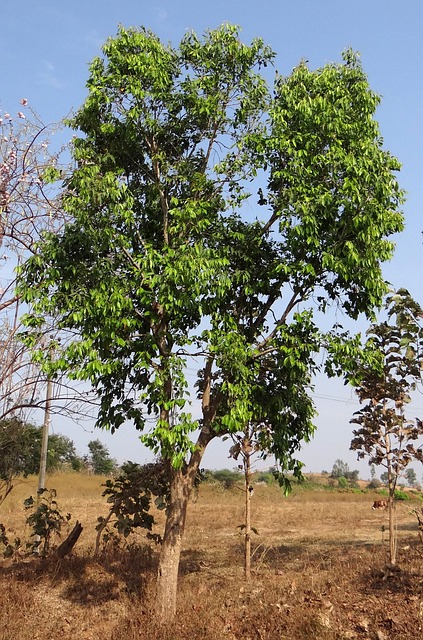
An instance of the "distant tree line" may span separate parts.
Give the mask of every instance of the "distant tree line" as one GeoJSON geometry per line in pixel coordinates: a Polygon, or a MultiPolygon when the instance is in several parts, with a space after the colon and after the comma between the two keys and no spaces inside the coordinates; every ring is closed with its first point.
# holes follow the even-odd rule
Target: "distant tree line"
{"type": "Polygon", "coordinates": [[[359,477],[359,470],[350,470],[348,464],[339,459],[337,459],[334,464],[330,476],[333,479],[337,479],[339,486],[352,486],[356,485],[359,477]]]}
{"type": "MultiPolygon", "coordinates": [[[[39,473],[42,436],[42,428],[33,424],[24,422],[16,418],[10,418],[0,421],[0,478],[2,482],[11,482],[12,478],[19,476],[27,476],[39,473]]],[[[112,459],[106,446],[98,440],[88,442],[89,453],[83,457],[77,454],[74,442],[69,438],[60,434],[50,434],[48,442],[47,465],[47,472],[52,472],[67,469],[75,471],[88,470],[94,474],[107,475],[113,473],[117,466],[116,461],[112,459]]]]}

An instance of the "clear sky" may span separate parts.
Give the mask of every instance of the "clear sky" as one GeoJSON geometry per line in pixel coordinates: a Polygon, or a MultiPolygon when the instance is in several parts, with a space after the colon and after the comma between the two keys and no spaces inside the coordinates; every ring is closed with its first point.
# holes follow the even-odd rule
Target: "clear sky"
{"type": "MultiPolygon", "coordinates": [[[[200,0],[118,0],[21,0],[17,3],[2,1],[0,15],[0,110],[14,113],[20,110],[19,101],[25,97],[45,122],[56,122],[83,103],[89,64],[107,38],[116,34],[118,25],[148,27],[164,40],[178,44],[187,29],[198,33],[226,22],[241,25],[243,39],[247,42],[258,35],[277,52],[276,67],[285,76],[302,59],[308,59],[310,67],[315,68],[331,61],[340,61],[343,49],[350,47],[359,52],[372,89],[383,97],[377,113],[385,146],[403,163],[399,183],[408,192],[405,207],[406,231],[397,238],[397,250],[393,261],[385,267],[386,278],[396,287],[404,286],[423,305],[422,259],[423,199],[423,2],[418,0],[274,0],[214,0],[207,2],[200,0]]],[[[359,468],[365,478],[369,476],[367,463],[357,463],[355,454],[349,451],[352,427],[348,420],[358,407],[353,390],[339,382],[319,380],[316,387],[316,403],[319,413],[315,440],[303,448],[300,457],[306,464],[306,471],[330,470],[337,457],[347,461],[352,469],[359,468]]],[[[85,453],[88,440],[99,438],[107,444],[112,455],[120,461],[128,459],[141,462],[148,458],[132,430],[124,427],[113,436],[96,431],[92,433],[54,418],[53,429],[72,438],[81,453],[85,453]]],[[[231,467],[235,464],[227,458],[226,447],[213,445],[203,461],[206,467],[231,467]]],[[[423,397],[417,396],[414,409],[416,415],[423,415],[423,397]]],[[[420,479],[422,469],[415,467],[420,479]]]]}

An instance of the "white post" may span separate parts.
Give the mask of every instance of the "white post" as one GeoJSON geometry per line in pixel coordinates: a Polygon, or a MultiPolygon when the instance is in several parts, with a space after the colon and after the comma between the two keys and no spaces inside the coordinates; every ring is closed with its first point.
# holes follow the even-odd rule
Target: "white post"
{"type": "Polygon", "coordinates": [[[38,491],[45,489],[45,482],[47,461],[49,432],[51,420],[51,406],[53,383],[50,377],[47,381],[47,386],[45,407],[42,437],[39,474],[38,491]]]}
{"type": "MultiPolygon", "coordinates": [[[[45,483],[47,462],[49,433],[51,420],[51,404],[53,392],[53,382],[49,377],[47,380],[46,399],[45,403],[44,420],[42,430],[42,435],[39,472],[37,499],[37,507],[40,505],[41,491],[45,489],[45,483]]],[[[40,543],[40,536],[34,536],[34,541],[40,543]]],[[[37,546],[34,552],[39,555],[39,546],[37,546]]]]}

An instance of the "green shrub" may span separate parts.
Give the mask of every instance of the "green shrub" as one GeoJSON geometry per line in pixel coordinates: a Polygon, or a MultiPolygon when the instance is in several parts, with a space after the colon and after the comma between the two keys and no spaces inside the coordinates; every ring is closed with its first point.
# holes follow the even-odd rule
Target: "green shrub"
{"type": "Polygon", "coordinates": [[[226,489],[230,489],[234,487],[238,483],[243,481],[243,477],[242,474],[236,471],[232,471],[227,469],[223,469],[221,470],[217,470],[213,472],[213,478],[217,481],[226,489]]]}
{"type": "Polygon", "coordinates": [[[43,556],[47,556],[51,547],[51,542],[54,536],[59,536],[63,525],[71,519],[70,513],[62,514],[58,506],[56,499],[57,494],[54,488],[49,490],[44,488],[38,490],[36,500],[31,496],[24,501],[24,506],[26,510],[33,510],[33,513],[27,517],[26,522],[32,529],[31,537],[33,538],[33,542],[28,542],[26,546],[34,553],[38,553],[43,556]]]}
{"type": "Polygon", "coordinates": [[[15,543],[11,544],[6,533],[6,529],[4,525],[0,522],[0,544],[3,548],[3,557],[8,558],[12,557],[20,548],[21,542],[19,538],[15,538],[14,542],[15,543]]]}
{"type": "Polygon", "coordinates": [[[148,531],[147,537],[159,542],[161,539],[159,535],[151,533],[155,521],[154,517],[150,512],[153,500],[159,510],[165,509],[169,501],[170,487],[170,480],[166,464],[162,461],[141,465],[128,461],[122,465],[119,475],[113,479],[109,479],[102,485],[105,489],[102,494],[110,505],[108,516],[98,518],[95,555],[99,552],[101,538],[106,545],[110,541],[116,542],[120,536],[127,538],[136,528],[143,528],[148,531]]]}
{"type": "Polygon", "coordinates": [[[367,488],[368,489],[372,490],[379,489],[382,485],[382,483],[379,479],[375,478],[374,478],[368,483],[367,488]]]}
{"type": "Polygon", "coordinates": [[[338,479],[338,484],[339,488],[347,488],[348,486],[348,481],[346,477],[342,476],[341,475],[338,479]]]}
{"type": "Polygon", "coordinates": [[[256,482],[260,482],[268,484],[271,484],[275,482],[275,477],[273,473],[269,471],[265,472],[262,472],[258,473],[255,479],[256,482]]]}
{"type": "Polygon", "coordinates": [[[396,489],[394,495],[394,499],[398,501],[405,501],[410,500],[410,496],[405,492],[400,489],[396,489]]]}

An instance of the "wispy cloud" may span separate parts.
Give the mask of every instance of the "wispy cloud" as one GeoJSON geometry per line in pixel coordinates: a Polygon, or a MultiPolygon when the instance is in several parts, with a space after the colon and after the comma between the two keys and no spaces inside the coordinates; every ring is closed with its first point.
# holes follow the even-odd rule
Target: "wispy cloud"
{"type": "Polygon", "coordinates": [[[167,20],[169,14],[168,13],[165,9],[159,8],[158,7],[157,13],[157,17],[159,22],[163,22],[167,20]]]}
{"type": "Polygon", "coordinates": [[[38,72],[36,77],[37,79],[37,83],[43,85],[51,87],[57,89],[64,89],[67,87],[67,83],[56,75],[55,70],[56,70],[54,64],[44,59],[41,63],[41,68],[38,72]]]}
{"type": "Polygon", "coordinates": [[[97,52],[99,52],[105,41],[105,38],[95,29],[91,29],[84,34],[84,41],[92,48],[97,52]]]}

